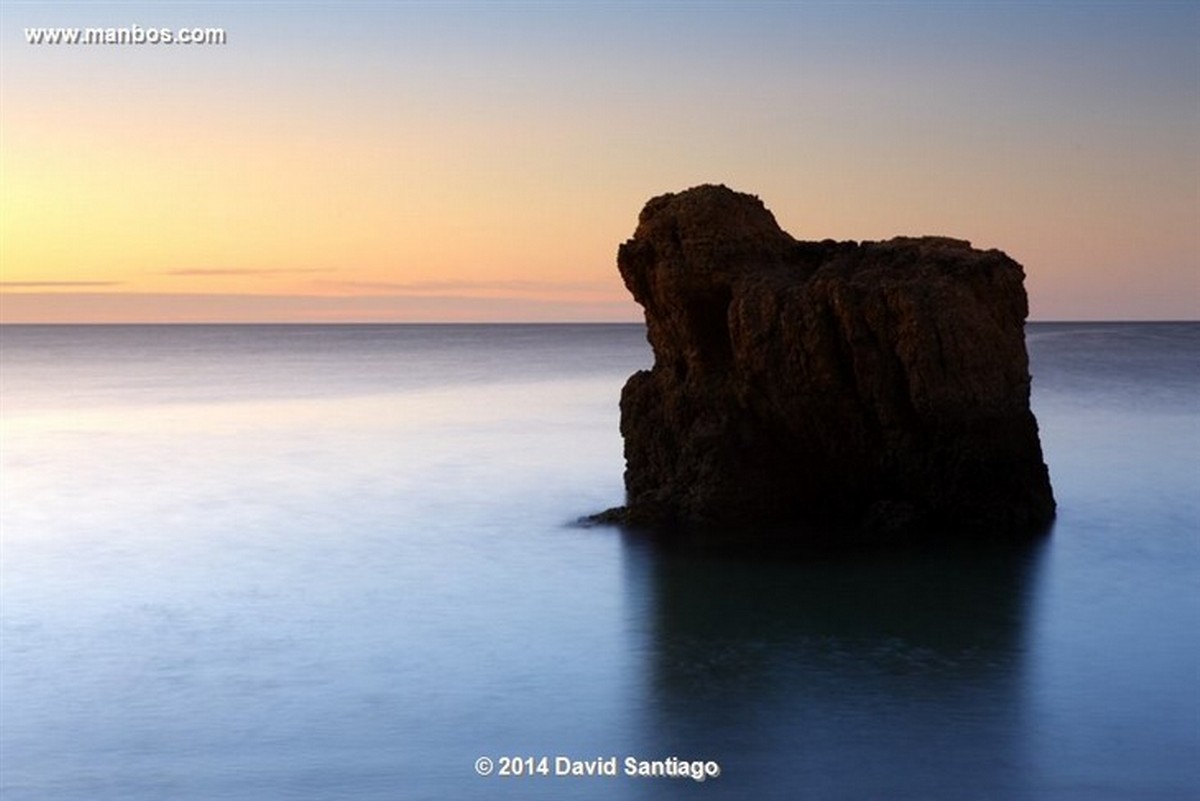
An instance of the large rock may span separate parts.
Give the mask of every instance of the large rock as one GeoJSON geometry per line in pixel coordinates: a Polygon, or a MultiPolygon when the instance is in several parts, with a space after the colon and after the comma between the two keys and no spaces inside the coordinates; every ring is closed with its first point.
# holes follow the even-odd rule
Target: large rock
{"type": "Polygon", "coordinates": [[[731,542],[766,537],[793,543],[857,544],[948,536],[972,540],[1023,537],[1046,528],[1056,508],[1029,403],[1030,380],[1023,328],[1027,307],[1021,266],[998,250],[978,251],[964,241],[939,237],[897,238],[884,242],[802,242],[786,234],[757,197],[708,185],[651,199],[644,207],[634,236],[619,248],[618,264],[623,281],[644,309],[655,365],[630,377],[621,396],[621,429],[625,444],[627,505],[621,518],[635,525],[731,542]]]}

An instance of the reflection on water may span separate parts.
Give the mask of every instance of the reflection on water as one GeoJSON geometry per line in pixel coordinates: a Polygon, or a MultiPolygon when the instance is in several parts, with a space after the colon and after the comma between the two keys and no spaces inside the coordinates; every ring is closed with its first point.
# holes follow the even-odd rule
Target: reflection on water
{"type": "Polygon", "coordinates": [[[627,582],[647,596],[652,623],[644,633],[648,664],[642,732],[648,746],[669,754],[721,761],[720,797],[839,798],[969,798],[986,786],[989,798],[1024,798],[1024,777],[1013,769],[1024,761],[1025,657],[1030,599],[1035,590],[1040,543],[1002,552],[950,554],[897,554],[884,557],[789,563],[732,562],[679,553],[665,554],[633,540],[625,548],[627,582]]]}

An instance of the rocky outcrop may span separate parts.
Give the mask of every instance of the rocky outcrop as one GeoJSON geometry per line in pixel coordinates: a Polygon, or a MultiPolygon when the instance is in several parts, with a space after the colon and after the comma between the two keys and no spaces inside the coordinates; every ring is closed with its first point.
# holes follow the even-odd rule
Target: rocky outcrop
{"type": "Polygon", "coordinates": [[[648,201],[633,237],[619,248],[618,265],[626,286],[643,308],[656,363],[628,379],[621,397],[621,426],[626,456],[624,522],[685,535],[735,541],[765,537],[792,543],[857,544],[946,536],[972,540],[1022,537],[1045,528],[1054,515],[1054,501],[1029,401],[1030,381],[1023,329],[1027,306],[1021,266],[998,250],[978,251],[964,241],[940,237],[898,238],[883,242],[799,242],[784,232],[758,198],[709,184],[648,201]]]}

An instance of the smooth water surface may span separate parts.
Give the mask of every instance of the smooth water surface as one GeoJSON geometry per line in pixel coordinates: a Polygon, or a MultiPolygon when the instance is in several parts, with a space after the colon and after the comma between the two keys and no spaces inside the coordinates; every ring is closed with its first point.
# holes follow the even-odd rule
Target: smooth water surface
{"type": "Polygon", "coordinates": [[[908,798],[917,799],[1186,799],[1200,795],[1200,324],[1046,324],[1029,326],[1035,406],[1061,514],[1051,538],[1006,553],[913,555],[771,564],[662,553],[613,529],[575,527],[575,518],[622,501],[617,401],[625,376],[651,362],[641,326],[337,326],[5,327],[0,334],[0,796],[6,801],[76,799],[908,798]],[[477,776],[473,764],[481,755],[714,760],[723,772],[715,780],[477,776]]]}

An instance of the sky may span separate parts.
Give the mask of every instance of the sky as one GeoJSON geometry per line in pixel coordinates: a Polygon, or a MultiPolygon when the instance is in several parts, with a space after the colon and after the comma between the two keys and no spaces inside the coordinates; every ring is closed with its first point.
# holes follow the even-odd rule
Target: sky
{"type": "Polygon", "coordinates": [[[0,1],[0,322],[265,322],[636,321],[642,317],[617,276],[615,257],[646,199],[703,183],[719,183],[760,196],[785,230],[800,239],[882,240],[899,235],[945,234],[1004,251],[1024,265],[1033,320],[1200,319],[1200,3],[1190,2],[386,2],[45,3],[0,1]],[[221,27],[224,45],[29,45],[27,27],[133,27],[221,27]]]}

